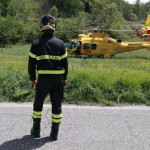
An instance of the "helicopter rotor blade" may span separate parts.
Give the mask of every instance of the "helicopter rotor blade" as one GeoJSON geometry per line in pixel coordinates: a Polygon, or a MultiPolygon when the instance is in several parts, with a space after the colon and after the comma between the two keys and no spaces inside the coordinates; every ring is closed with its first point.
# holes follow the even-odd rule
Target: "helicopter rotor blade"
{"type": "Polygon", "coordinates": [[[106,31],[115,32],[136,32],[136,30],[129,30],[121,29],[123,30],[119,29],[121,30],[117,29],[91,29],[87,30],[62,30],[64,31],[60,30],[54,31],[57,32],[69,32],[67,33],[72,32],[87,32],[88,31],[97,32],[101,31],[102,32],[106,31]]]}

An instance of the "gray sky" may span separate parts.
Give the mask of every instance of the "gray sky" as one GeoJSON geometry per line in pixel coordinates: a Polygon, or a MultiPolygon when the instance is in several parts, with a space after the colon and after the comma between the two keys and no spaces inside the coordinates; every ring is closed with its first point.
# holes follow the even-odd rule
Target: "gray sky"
{"type": "MultiPolygon", "coordinates": [[[[130,4],[134,4],[136,0],[124,0],[126,1],[130,3],[130,4]]],[[[142,2],[140,3],[145,3],[150,1],[150,0],[139,0],[142,2]]]]}

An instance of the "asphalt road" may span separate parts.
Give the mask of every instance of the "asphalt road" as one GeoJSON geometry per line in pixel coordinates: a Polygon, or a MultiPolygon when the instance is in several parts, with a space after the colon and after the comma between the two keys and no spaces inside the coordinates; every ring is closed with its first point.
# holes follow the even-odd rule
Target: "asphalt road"
{"type": "Polygon", "coordinates": [[[150,107],[142,106],[136,106],[114,107],[86,106],[63,105],[63,120],[60,127],[59,140],[54,142],[49,142],[49,137],[51,122],[51,109],[50,104],[45,104],[43,114],[42,121],[41,138],[35,139],[30,136],[30,131],[32,124],[31,120],[32,112],[32,103],[22,103],[18,104],[12,103],[0,103],[0,150],[35,150],[33,149],[42,150],[150,150],[150,107]]]}

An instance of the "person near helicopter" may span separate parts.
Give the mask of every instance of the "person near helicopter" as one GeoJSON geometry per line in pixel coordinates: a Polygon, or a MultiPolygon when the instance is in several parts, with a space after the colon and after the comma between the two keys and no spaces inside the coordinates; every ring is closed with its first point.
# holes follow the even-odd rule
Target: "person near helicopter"
{"type": "Polygon", "coordinates": [[[78,59],[79,56],[81,59],[81,42],[78,41],[77,44],[77,48],[75,52],[78,59]]]}

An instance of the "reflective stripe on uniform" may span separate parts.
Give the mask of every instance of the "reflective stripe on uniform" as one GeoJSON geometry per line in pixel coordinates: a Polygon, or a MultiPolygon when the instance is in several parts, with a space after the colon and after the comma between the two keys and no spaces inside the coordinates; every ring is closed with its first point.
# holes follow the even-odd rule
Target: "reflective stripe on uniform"
{"type": "Polygon", "coordinates": [[[56,123],[60,123],[62,119],[62,114],[52,114],[52,122],[56,123]]]}
{"type": "Polygon", "coordinates": [[[38,115],[42,115],[42,111],[33,111],[33,114],[38,115]]]}
{"type": "Polygon", "coordinates": [[[67,51],[64,55],[60,56],[49,55],[45,55],[37,56],[36,55],[30,52],[29,55],[30,57],[35,58],[38,60],[49,59],[55,60],[59,60],[63,59],[67,57],[67,51]]]}
{"type": "Polygon", "coordinates": [[[34,58],[38,57],[34,54],[33,55],[30,51],[29,55],[30,57],[34,58]]]}
{"type": "Polygon", "coordinates": [[[48,59],[57,60],[61,60],[61,57],[59,56],[47,55],[43,55],[39,56],[35,59],[39,60],[48,59]]]}
{"type": "Polygon", "coordinates": [[[61,74],[65,73],[65,70],[37,70],[37,73],[40,74],[61,74]]]}
{"type": "Polygon", "coordinates": [[[33,113],[32,117],[35,118],[41,118],[42,116],[42,111],[33,111],[33,113]]]}
{"type": "Polygon", "coordinates": [[[43,116],[40,116],[32,115],[32,118],[41,118],[43,116]]]}
{"type": "Polygon", "coordinates": [[[52,114],[52,117],[56,119],[56,118],[60,118],[58,119],[62,118],[62,114],[57,115],[59,114],[52,114]]]}
{"type": "Polygon", "coordinates": [[[56,123],[60,123],[62,119],[56,119],[52,118],[52,122],[56,123]]]}
{"type": "Polygon", "coordinates": [[[65,54],[61,56],[61,59],[63,59],[67,57],[67,51],[65,54]]]}

